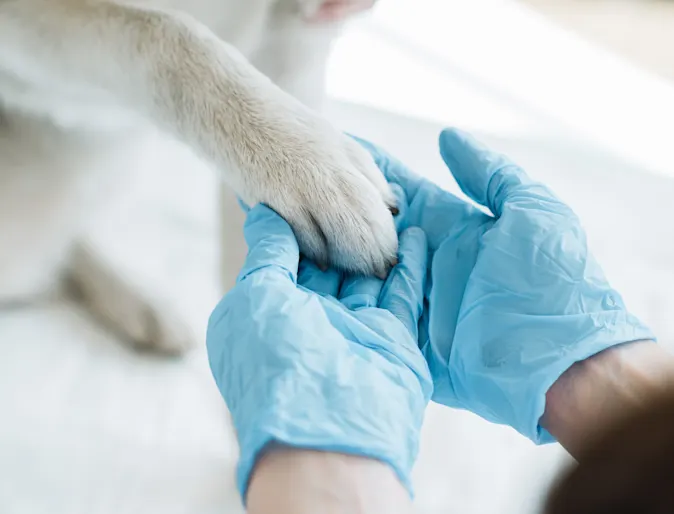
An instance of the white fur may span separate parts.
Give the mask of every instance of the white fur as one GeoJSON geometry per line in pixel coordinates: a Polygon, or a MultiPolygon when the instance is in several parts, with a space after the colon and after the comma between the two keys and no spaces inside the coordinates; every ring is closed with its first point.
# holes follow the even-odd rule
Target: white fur
{"type": "MultiPolygon", "coordinates": [[[[320,105],[324,61],[334,27],[311,27],[302,20],[301,11],[316,8],[316,0],[139,0],[132,2],[105,0],[0,0],[0,99],[4,105],[5,120],[0,127],[0,302],[35,297],[51,286],[92,203],[112,196],[109,186],[100,187],[122,169],[133,170],[134,145],[141,144],[144,123],[184,143],[219,170],[232,189],[248,204],[263,202],[274,208],[293,225],[303,252],[322,264],[330,263],[352,271],[383,275],[395,259],[397,241],[390,211],[395,199],[369,155],[304,104],[320,105]],[[29,280],[17,280],[18,270],[41,271],[29,280]],[[12,167],[2,163],[12,155],[26,165],[12,167]],[[302,79],[307,73],[317,75],[317,82],[302,79]],[[269,80],[251,62],[275,80],[269,80]],[[98,183],[85,189],[80,183],[98,183]],[[61,229],[55,242],[54,227],[61,229]]],[[[133,287],[105,287],[103,291],[122,291],[133,301],[133,287]]],[[[96,282],[95,276],[89,268],[87,280],[96,282]]],[[[162,348],[162,340],[145,343],[162,348]]],[[[119,298],[104,308],[124,303],[119,298]]],[[[111,315],[118,325],[124,321],[111,315]]]]}

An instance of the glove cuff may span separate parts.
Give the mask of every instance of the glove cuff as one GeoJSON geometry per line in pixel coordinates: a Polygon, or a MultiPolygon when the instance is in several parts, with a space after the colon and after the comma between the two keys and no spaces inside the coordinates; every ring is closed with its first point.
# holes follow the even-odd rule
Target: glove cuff
{"type": "Polygon", "coordinates": [[[547,394],[550,389],[559,378],[575,364],[588,359],[608,349],[619,345],[641,340],[655,340],[655,336],[650,330],[635,319],[628,315],[638,324],[626,327],[614,334],[610,334],[606,337],[592,338],[577,345],[574,351],[566,355],[553,366],[546,370],[542,370],[538,385],[538,390],[534,391],[533,398],[530,408],[529,422],[519,431],[538,445],[548,444],[557,442],[555,437],[539,424],[546,410],[547,394]]]}
{"type": "MultiPolygon", "coordinates": [[[[422,386],[416,371],[357,346],[353,352],[368,355],[365,359],[353,359],[349,370],[339,369],[340,378],[319,376],[326,370],[293,369],[271,378],[268,373],[259,373],[260,387],[250,383],[249,392],[250,398],[237,402],[238,407],[231,410],[239,441],[240,455],[237,471],[237,485],[244,503],[251,476],[261,454],[271,443],[301,449],[350,454],[379,460],[389,465],[412,496],[410,474],[418,453],[420,433],[425,409],[429,400],[430,389],[422,386]],[[331,383],[327,391],[320,384],[331,383]]],[[[423,375],[430,382],[429,371],[425,368],[423,375]]]]}
{"type": "MultiPolygon", "coordinates": [[[[452,357],[458,364],[451,364],[453,369],[463,370],[453,376],[458,401],[488,421],[510,426],[538,445],[556,442],[555,438],[539,424],[545,411],[547,393],[554,383],[573,365],[612,347],[632,341],[655,339],[651,331],[634,317],[623,311],[613,311],[602,315],[588,316],[588,323],[594,329],[585,332],[584,337],[564,345],[549,343],[543,333],[534,354],[531,348],[517,353],[517,362],[500,362],[500,366],[486,367],[484,361],[486,355],[475,353],[471,347],[468,351],[458,351],[452,357]],[[481,373],[473,373],[469,370],[481,369],[481,373]]],[[[518,337],[517,333],[507,335],[509,339],[518,337]]],[[[536,333],[535,327],[528,326],[532,333],[536,333]]],[[[544,324],[549,324],[550,320],[540,320],[544,324]]],[[[558,324],[559,333],[565,333],[558,324]]]]}

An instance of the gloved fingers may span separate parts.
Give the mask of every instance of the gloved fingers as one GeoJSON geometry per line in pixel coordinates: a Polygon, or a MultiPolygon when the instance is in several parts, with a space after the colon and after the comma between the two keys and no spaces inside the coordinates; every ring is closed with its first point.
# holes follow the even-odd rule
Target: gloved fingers
{"type": "Polygon", "coordinates": [[[316,266],[313,262],[305,258],[300,261],[298,279],[298,285],[318,294],[328,296],[337,297],[339,290],[341,278],[340,273],[333,268],[323,271],[316,266]]]}
{"type": "Polygon", "coordinates": [[[517,165],[507,157],[488,148],[466,132],[453,128],[442,131],[439,140],[441,154],[463,192],[479,204],[489,208],[494,215],[500,217],[506,203],[524,201],[528,207],[535,207],[531,199],[541,200],[545,203],[549,201],[560,202],[548,188],[534,181],[517,165]]]}
{"type": "Polygon", "coordinates": [[[411,227],[400,235],[399,264],[395,266],[384,285],[380,295],[379,307],[388,310],[401,321],[416,340],[418,333],[418,322],[423,311],[424,291],[427,272],[428,249],[426,235],[420,228],[411,227]]]}
{"type": "Polygon", "coordinates": [[[355,136],[349,135],[369,152],[384,175],[388,182],[398,184],[404,191],[410,203],[425,180],[411,171],[402,163],[383,149],[370,142],[355,136]]]}
{"type": "Polygon", "coordinates": [[[453,228],[454,222],[462,222],[466,216],[477,210],[473,205],[419,176],[411,172],[402,164],[384,150],[365,140],[351,136],[369,151],[393,188],[400,187],[407,198],[406,203],[398,203],[406,207],[404,215],[396,218],[396,224],[399,233],[407,227],[407,212],[416,212],[414,224],[422,227],[426,230],[430,246],[435,246],[439,243],[438,239],[442,237],[453,228]],[[441,227],[440,231],[427,229],[432,226],[441,227]],[[417,197],[419,201],[415,204],[417,197]]]}
{"type": "Polygon", "coordinates": [[[339,301],[346,307],[351,310],[356,310],[364,308],[368,308],[377,307],[381,291],[383,284],[383,280],[375,277],[353,276],[348,276],[342,283],[339,294],[339,301]]]}
{"type": "Polygon", "coordinates": [[[296,282],[299,260],[299,250],[297,242],[291,228],[285,220],[271,209],[259,203],[249,211],[244,226],[244,236],[249,249],[244,266],[237,281],[242,281],[254,272],[266,268],[273,268],[287,274],[292,281],[296,282]]]}

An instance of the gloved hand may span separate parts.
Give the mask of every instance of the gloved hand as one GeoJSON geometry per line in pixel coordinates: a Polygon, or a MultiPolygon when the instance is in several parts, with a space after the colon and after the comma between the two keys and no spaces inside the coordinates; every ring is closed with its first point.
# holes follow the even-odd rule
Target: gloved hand
{"type": "Polygon", "coordinates": [[[587,246],[585,233],[576,215],[546,187],[530,179],[525,172],[507,158],[484,147],[465,132],[446,130],[440,137],[440,152],[463,192],[493,213],[492,217],[407,170],[404,165],[370,143],[360,141],[371,152],[390,182],[398,184],[405,190],[409,203],[404,224],[420,226],[429,239],[431,279],[427,283],[425,311],[421,322],[419,342],[433,376],[435,402],[468,409],[493,422],[509,425],[537,443],[552,442],[553,437],[539,426],[548,389],[573,364],[620,343],[653,338],[652,332],[628,312],[620,295],[609,284],[587,246]]]}
{"type": "Polygon", "coordinates": [[[210,317],[207,338],[208,355],[213,376],[230,410],[240,447],[237,481],[243,499],[256,460],[270,443],[302,448],[354,454],[381,460],[389,464],[409,489],[410,472],[418,451],[419,434],[425,408],[432,393],[432,383],[426,362],[417,345],[416,329],[422,306],[427,253],[426,239],[421,229],[411,229],[401,234],[399,262],[385,282],[371,278],[354,278],[341,281],[340,275],[333,271],[321,272],[308,262],[302,262],[301,282],[319,290],[317,294],[298,284],[299,249],[291,228],[283,219],[267,207],[259,205],[249,211],[244,229],[249,252],[236,286],[223,298],[210,317]]]}

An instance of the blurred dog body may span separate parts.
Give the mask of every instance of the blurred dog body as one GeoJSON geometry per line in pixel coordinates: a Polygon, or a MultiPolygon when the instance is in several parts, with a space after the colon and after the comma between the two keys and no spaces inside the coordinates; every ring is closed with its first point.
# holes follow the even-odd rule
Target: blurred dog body
{"type": "MultiPolygon", "coordinates": [[[[31,302],[58,289],[59,277],[66,267],[70,249],[93,212],[125,188],[123,176],[138,171],[146,135],[158,131],[183,143],[223,174],[226,183],[247,202],[267,202],[293,224],[303,251],[318,260],[358,271],[384,273],[395,257],[396,237],[389,210],[394,199],[369,156],[315,113],[321,107],[326,56],[339,23],[309,23],[308,18],[339,18],[373,4],[365,0],[0,0],[0,305],[31,302]]],[[[179,352],[190,345],[189,337],[164,325],[159,306],[142,298],[120,269],[86,276],[92,290],[102,291],[94,308],[136,342],[159,350],[179,352]],[[147,313],[154,330],[130,331],[118,311],[122,309],[147,313]]]]}

